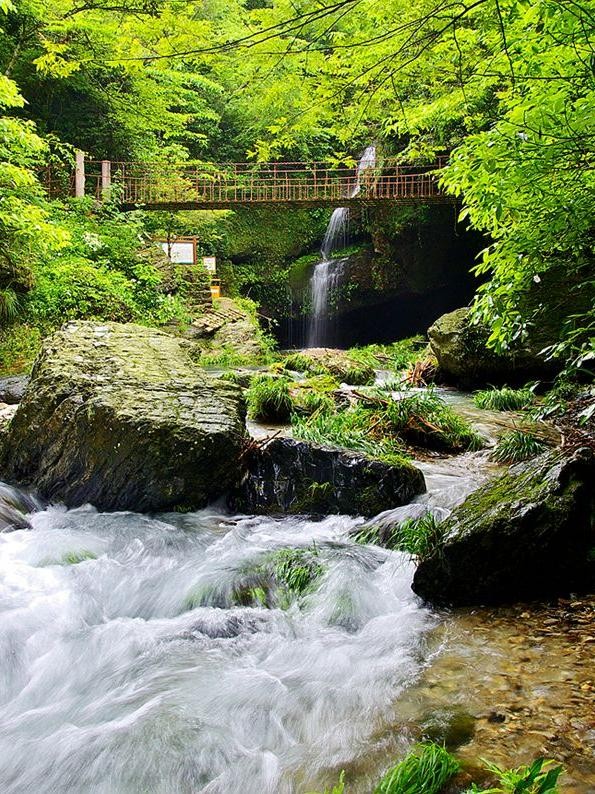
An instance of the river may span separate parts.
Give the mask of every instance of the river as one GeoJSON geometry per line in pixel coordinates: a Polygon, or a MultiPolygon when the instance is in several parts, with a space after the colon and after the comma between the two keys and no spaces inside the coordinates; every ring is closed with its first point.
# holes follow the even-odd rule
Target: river
{"type": "MultiPolygon", "coordinates": [[[[414,565],[405,554],[355,544],[348,534],[364,520],[335,515],[327,518],[230,516],[217,507],[191,514],[98,513],[90,507],[68,510],[60,506],[44,506],[28,515],[32,528],[0,533],[0,777],[2,794],[236,794],[287,794],[321,789],[346,769],[349,794],[367,794],[388,762],[402,755],[430,720],[442,730],[461,720],[470,743],[461,749],[462,757],[485,756],[508,763],[526,762],[543,750],[559,749],[570,769],[567,792],[588,794],[595,776],[595,764],[584,750],[593,737],[588,705],[588,649],[579,655],[576,636],[555,632],[557,613],[544,625],[543,606],[439,613],[423,606],[410,589],[414,565]],[[233,606],[231,595],[244,573],[276,548],[314,547],[325,570],[318,588],[286,609],[233,606]]],[[[429,492],[417,500],[448,511],[491,472],[484,452],[422,462],[429,492]]],[[[590,601],[566,608],[575,615],[590,601]]]]}

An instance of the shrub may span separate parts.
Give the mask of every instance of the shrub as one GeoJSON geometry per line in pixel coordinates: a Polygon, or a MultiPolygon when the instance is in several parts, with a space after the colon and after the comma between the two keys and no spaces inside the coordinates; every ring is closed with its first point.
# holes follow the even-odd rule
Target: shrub
{"type": "Polygon", "coordinates": [[[499,389],[493,388],[476,392],[473,398],[476,406],[483,409],[502,411],[510,411],[519,410],[527,407],[534,401],[534,395],[530,388],[514,389],[508,387],[504,387],[499,389]]]}
{"type": "Polygon", "coordinates": [[[549,446],[543,439],[533,433],[520,430],[513,430],[503,434],[499,439],[496,446],[490,455],[491,459],[501,463],[514,463],[524,461],[537,456],[547,450],[549,446]]]}
{"type": "Polygon", "coordinates": [[[437,794],[442,788],[460,769],[459,763],[442,747],[433,743],[417,745],[403,760],[391,768],[383,777],[374,790],[374,794],[437,794]]]}
{"type": "Polygon", "coordinates": [[[135,303],[132,285],[124,275],[116,271],[109,271],[99,266],[95,266],[84,259],[68,258],[53,261],[42,267],[36,274],[36,283],[28,298],[27,303],[30,315],[35,321],[43,326],[56,326],[67,320],[87,318],[97,318],[127,322],[136,318],[139,313],[135,303]]]}
{"type": "Polygon", "coordinates": [[[38,329],[25,324],[19,324],[0,330],[0,374],[7,375],[20,373],[28,369],[39,351],[41,344],[41,334],[38,329]]]}
{"type": "Polygon", "coordinates": [[[438,519],[431,512],[417,519],[407,519],[399,523],[386,528],[371,524],[365,525],[352,535],[355,543],[364,544],[379,545],[390,550],[407,552],[420,560],[426,558],[440,545],[443,535],[438,519]]]}
{"type": "Polygon", "coordinates": [[[251,418],[258,420],[282,423],[289,422],[293,408],[293,402],[290,394],[288,381],[284,378],[276,378],[268,376],[260,376],[253,380],[247,392],[248,411],[251,418]]]}

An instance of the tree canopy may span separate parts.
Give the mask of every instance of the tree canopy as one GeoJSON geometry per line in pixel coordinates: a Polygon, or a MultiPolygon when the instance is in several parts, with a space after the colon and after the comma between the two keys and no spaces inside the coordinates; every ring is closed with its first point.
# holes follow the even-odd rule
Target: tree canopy
{"type": "MultiPolygon", "coordinates": [[[[11,229],[3,244],[15,257],[47,220],[43,197],[33,183],[32,166],[67,143],[108,159],[225,161],[287,159],[348,160],[371,141],[410,162],[430,162],[437,152],[451,152],[450,163],[441,176],[444,187],[462,201],[461,217],[486,234],[486,248],[476,269],[486,277],[475,302],[475,317],[492,327],[491,344],[504,347],[560,309],[560,283],[573,308],[555,353],[582,364],[594,356],[593,189],[595,94],[595,4],[587,0],[325,0],[56,0],[1,0],[0,48],[3,156],[1,216],[11,229]]],[[[47,245],[64,245],[64,234],[46,229],[42,235],[47,245]]]]}

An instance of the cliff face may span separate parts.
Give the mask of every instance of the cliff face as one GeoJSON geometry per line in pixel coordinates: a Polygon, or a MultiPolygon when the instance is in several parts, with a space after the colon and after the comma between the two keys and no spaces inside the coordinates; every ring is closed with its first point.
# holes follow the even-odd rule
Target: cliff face
{"type": "MultiPolygon", "coordinates": [[[[329,306],[335,316],[333,344],[341,346],[378,341],[388,341],[425,330],[438,316],[467,302],[472,298],[477,282],[470,272],[477,254],[485,244],[485,239],[456,222],[458,209],[451,205],[401,207],[387,206],[366,208],[359,216],[352,217],[352,237],[357,245],[356,251],[349,250],[341,265],[342,275],[337,294],[329,306]]],[[[308,278],[312,263],[303,270],[301,280],[293,283],[291,291],[293,301],[290,317],[281,318],[282,344],[289,342],[299,345],[309,307],[308,278]]]]}

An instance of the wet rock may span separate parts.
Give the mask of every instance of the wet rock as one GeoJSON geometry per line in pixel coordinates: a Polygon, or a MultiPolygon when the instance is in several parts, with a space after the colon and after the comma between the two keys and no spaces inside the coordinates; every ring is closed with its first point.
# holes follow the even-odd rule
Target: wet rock
{"type": "Polygon", "coordinates": [[[539,354],[545,345],[544,341],[530,340],[523,346],[504,354],[498,354],[486,347],[490,331],[482,326],[478,326],[470,324],[470,309],[461,308],[441,316],[428,330],[431,350],[438,362],[440,377],[466,387],[507,382],[522,381],[533,375],[538,375],[552,370],[552,364],[539,354]]]}
{"type": "Polygon", "coordinates": [[[194,365],[179,340],[155,329],[114,323],[78,322],[69,324],[47,340],[33,370],[31,382],[11,424],[3,452],[4,472],[14,481],[35,485],[44,496],[75,506],[90,502],[99,509],[148,511],[178,507],[201,507],[223,494],[236,477],[237,463],[245,434],[244,407],[237,386],[209,378],[194,365]]]}
{"type": "Polygon", "coordinates": [[[252,451],[246,461],[246,471],[242,482],[230,498],[230,506],[237,511],[259,514],[282,513],[344,514],[370,516],[393,507],[407,503],[416,495],[425,491],[425,483],[422,472],[406,461],[393,465],[353,452],[320,446],[287,438],[276,438],[263,447],[252,451]]]}
{"type": "Polygon", "coordinates": [[[22,399],[27,385],[29,381],[29,377],[25,375],[4,378],[0,378],[0,402],[11,405],[19,403],[22,399]]]}
{"type": "Polygon", "coordinates": [[[592,587],[594,583],[593,549],[595,545],[595,458],[589,449],[581,449],[565,455],[557,451],[543,455],[529,463],[520,464],[499,478],[488,483],[470,495],[441,526],[444,530],[443,541],[436,551],[420,564],[415,574],[413,588],[418,595],[433,603],[458,605],[493,604],[560,594],[592,587]]]}
{"type": "Polygon", "coordinates": [[[14,488],[4,483],[0,482],[0,532],[12,531],[19,529],[29,529],[31,525],[26,515],[43,508],[43,503],[33,495],[25,491],[14,488]]]}
{"type": "Polygon", "coordinates": [[[444,745],[449,750],[454,750],[471,740],[475,732],[476,718],[467,711],[455,708],[436,711],[429,714],[424,717],[421,724],[422,735],[425,740],[444,745]]]}

